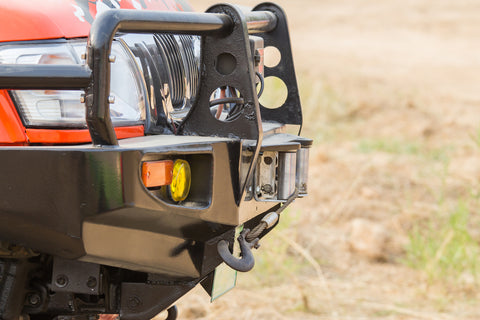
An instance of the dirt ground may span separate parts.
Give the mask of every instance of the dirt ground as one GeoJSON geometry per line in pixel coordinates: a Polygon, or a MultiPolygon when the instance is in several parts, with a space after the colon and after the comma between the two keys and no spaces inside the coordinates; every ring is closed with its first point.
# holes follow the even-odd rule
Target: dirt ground
{"type": "MultiPolygon", "coordinates": [[[[479,207],[480,184],[480,18],[480,2],[476,0],[304,0],[296,1],[278,0],[288,14],[305,120],[303,135],[316,139],[311,156],[309,197],[297,201],[283,218],[281,226],[262,241],[264,245],[256,252],[257,266],[251,273],[240,275],[236,289],[210,305],[208,294],[198,288],[182,299],[178,305],[182,319],[480,319],[480,291],[475,272],[439,273],[435,271],[445,257],[445,250],[452,242],[452,231],[443,236],[443,225],[435,224],[441,244],[424,266],[407,263],[412,232],[418,229],[420,233],[437,221],[457,210],[460,202],[468,213],[468,235],[477,243],[480,239],[479,207]]],[[[210,0],[192,1],[196,9],[202,11],[215,2],[210,0]]],[[[253,6],[256,2],[243,0],[238,3],[253,6]]]]}

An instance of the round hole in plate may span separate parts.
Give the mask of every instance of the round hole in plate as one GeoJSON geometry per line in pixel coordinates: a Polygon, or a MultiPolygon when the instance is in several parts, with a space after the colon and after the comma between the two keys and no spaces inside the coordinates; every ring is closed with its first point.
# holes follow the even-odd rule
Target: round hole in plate
{"type": "Polygon", "coordinates": [[[228,75],[232,73],[235,69],[237,64],[237,62],[235,58],[232,54],[224,52],[217,56],[216,62],[216,69],[220,74],[224,75],[228,75]]]}
{"type": "Polygon", "coordinates": [[[235,87],[229,86],[222,86],[213,91],[210,97],[210,111],[212,116],[216,119],[223,122],[229,122],[233,121],[238,118],[241,114],[243,109],[243,99],[241,93],[235,87]]]}
{"type": "Polygon", "coordinates": [[[285,102],[288,96],[288,90],[284,82],[278,77],[271,76],[264,79],[265,87],[262,95],[258,101],[265,107],[271,109],[275,109],[281,107],[285,102]]]}
{"type": "Polygon", "coordinates": [[[280,63],[281,59],[281,54],[279,50],[275,47],[271,46],[269,46],[264,49],[264,63],[266,67],[273,68],[275,67],[280,63]]]}

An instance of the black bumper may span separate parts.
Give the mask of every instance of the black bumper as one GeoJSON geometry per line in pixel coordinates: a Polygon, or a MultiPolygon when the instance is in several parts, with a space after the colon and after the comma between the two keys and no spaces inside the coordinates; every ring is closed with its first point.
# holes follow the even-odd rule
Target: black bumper
{"type": "MultiPolygon", "coordinates": [[[[240,199],[239,176],[239,159],[242,151],[239,140],[221,138],[178,136],[150,136],[123,140],[118,147],[69,146],[49,147],[4,147],[0,151],[0,238],[46,253],[70,259],[78,259],[141,271],[160,273],[170,276],[184,278],[196,278],[211,271],[220,261],[216,251],[216,243],[221,239],[233,240],[234,227],[257,217],[280,203],[274,201],[264,202],[240,199]],[[143,185],[140,172],[142,161],[170,158],[185,158],[192,165],[192,183],[191,194],[185,203],[176,204],[160,199],[143,185]]],[[[284,145],[290,148],[296,143],[284,141],[284,145]]]]}

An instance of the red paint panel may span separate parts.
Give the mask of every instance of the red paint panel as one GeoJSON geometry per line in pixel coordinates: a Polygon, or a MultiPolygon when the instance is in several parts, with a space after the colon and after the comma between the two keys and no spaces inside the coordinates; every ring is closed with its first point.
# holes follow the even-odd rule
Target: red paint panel
{"type": "Polygon", "coordinates": [[[84,37],[88,36],[91,24],[98,13],[114,8],[145,10],[169,10],[173,11],[182,10],[192,10],[188,3],[182,0],[151,0],[110,0],[105,2],[101,1],[83,0],[45,0],[41,1],[23,0],[16,0],[14,1],[0,1],[0,20],[2,23],[0,30],[0,42],[11,41],[19,41],[60,38],[71,38],[84,37]]]}
{"type": "MultiPolygon", "coordinates": [[[[32,143],[59,144],[67,144],[86,143],[91,142],[91,138],[88,129],[70,129],[72,130],[63,129],[59,130],[55,129],[39,129],[27,128],[26,133],[31,144],[32,143]]],[[[130,138],[144,135],[144,126],[132,126],[130,127],[120,127],[114,128],[118,139],[130,138]]]]}
{"type": "Polygon", "coordinates": [[[0,144],[22,144],[27,142],[27,137],[25,133],[25,129],[15,107],[8,94],[7,90],[0,90],[0,144]]]}

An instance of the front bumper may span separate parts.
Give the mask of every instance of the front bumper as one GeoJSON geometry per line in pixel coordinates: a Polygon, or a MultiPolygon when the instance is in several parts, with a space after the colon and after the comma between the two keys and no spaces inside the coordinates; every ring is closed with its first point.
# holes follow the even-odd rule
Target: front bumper
{"type": "MultiPolygon", "coordinates": [[[[98,148],[90,145],[42,147],[4,147],[0,151],[0,234],[3,239],[46,253],[70,259],[78,259],[140,271],[158,273],[177,278],[197,278],[211,272],[220,262],[216,249],[217,242],[223,238],[233,243],[234,227],[255,219],[279,204],[280,200],[261,201],[255,197],[239,199],[241,195],[239,163],[242,147],[240,140],[223,138],[184,136],[149,136],[122,140],[118,147],[98,148]],[[141,161],[161,159],[166,157],[181,157],[188,160],[192,168],[192,190],[187,202],[180,204],[170,203],[161,199],[143,185],[141,178],[141,161]]],[[[270,152],[274,149],[295,151],[301,147],[296,136],[273,134],[272,139],[264,138],[264,149],[270,152]]],[[[256,189],[252,184],[247,190],[256,189]]],[[[305,147],[309,140],[304,140],[305,147]]]]}

